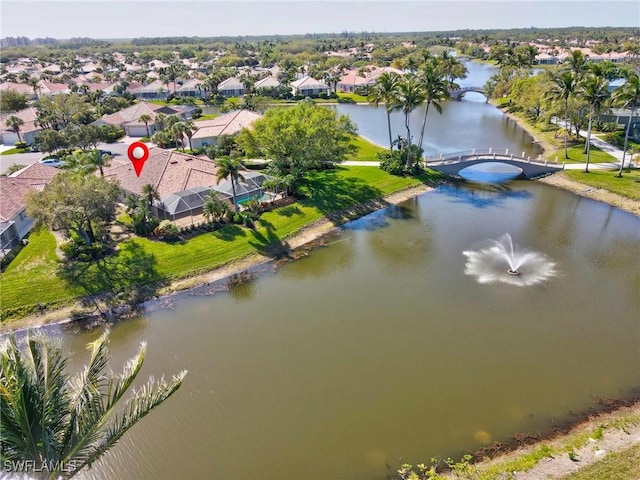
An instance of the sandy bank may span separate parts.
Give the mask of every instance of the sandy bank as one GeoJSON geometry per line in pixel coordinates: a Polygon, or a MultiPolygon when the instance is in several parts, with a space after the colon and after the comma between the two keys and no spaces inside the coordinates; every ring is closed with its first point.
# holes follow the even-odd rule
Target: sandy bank
{"type": "Polygon", "coordinates": [[[640,217],[640,202],[634,200],[603,189],[587,185],[580,182],[569,179],[561,173],[556,174],[540,179],[541,182],[561,188],[591,199],[607,203],[613,206],[636,215],[640,217]]]}

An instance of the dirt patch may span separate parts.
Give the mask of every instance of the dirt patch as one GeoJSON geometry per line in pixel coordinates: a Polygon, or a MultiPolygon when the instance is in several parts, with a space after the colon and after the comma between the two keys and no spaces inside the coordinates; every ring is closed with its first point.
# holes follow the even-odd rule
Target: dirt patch
{"type": "Polygon", "coordinates": [[[607,203],[630,213],[640,216],[640,202],[631,199],[600,188],[593,187],[568,178],[561,173],[555,174],[538,180],[538,181],[570,191],[578,195],[607,203]]]}

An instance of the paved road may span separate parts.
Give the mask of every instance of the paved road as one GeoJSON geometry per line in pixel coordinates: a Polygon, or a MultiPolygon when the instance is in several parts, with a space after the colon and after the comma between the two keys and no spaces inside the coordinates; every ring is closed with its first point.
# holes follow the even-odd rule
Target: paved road
{"type": "MultiPolygon", "coordinates": [[[[9,166],[15,164],[30,165],[39,161],[46,155],[41,152],[30,152],[26,153],[7,155],[0,155],[0,173],[5,173],[9,166]]],[[[99,144],[97,148],[113,152],[114,159],[122,160],[122,159],[126,160],[128,146],[136,140],[126,137],[117,143],[105,144],[99,144]]]]}

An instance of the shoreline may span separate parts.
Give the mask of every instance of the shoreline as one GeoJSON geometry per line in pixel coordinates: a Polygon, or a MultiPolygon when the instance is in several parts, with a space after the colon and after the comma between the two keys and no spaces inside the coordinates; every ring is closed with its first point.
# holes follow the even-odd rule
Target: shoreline
{"type": "MultiPolygon", "coordinates": [[[[274,261],[275,254],[291,254],[335,231],[344,223],[358,218],[385,207],[401,203],[433,189],[425,184],[401,190],[381,198],[371,200],[364,203],[355,205],[343,211],[336,212],[332,215],[343,220],[334,223],[329,217],[324,217],[304,227],[291,236],[282,239],[287,247],[285,251],[275,252],[270,256],[254,253],[236,261],[217,267],[207,272],[194,275],[170,281],[169,285],[160,288],[154,296],[144,299],[138,306],[150,301],[167,299],[184,291],[242,274],[248,270],[264,265],[274,261]]],[[[5,323],[0,323],[0,334],[4,334],[32,328],[36,328],[54,325],[89,322],[93,320],[102,323],[112,321],[124,315],[118,315],[115,319],[104,320],[95,312],[95,308],[89,310],[81,305],[81,300],[75,300],[71,304],[61,308],[12,320],[5,323]],[[78,319],[78,313],[84,314],[78,319]]]]}

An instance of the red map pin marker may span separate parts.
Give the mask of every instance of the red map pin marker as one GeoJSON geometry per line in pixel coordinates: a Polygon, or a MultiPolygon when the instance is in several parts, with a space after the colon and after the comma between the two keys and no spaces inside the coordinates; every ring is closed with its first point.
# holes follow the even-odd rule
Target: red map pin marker
{"type": "Polygon", "coordinates": [[[128,148],[128,156],[133,165],[135,171],[138,178],[140,176],[142,169],[145,163],[149,156],[149,149],[144,143],[140,142],[133,142],[128,148]]]}

